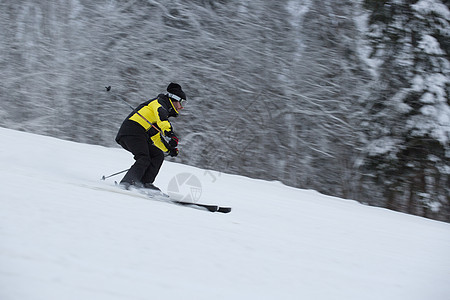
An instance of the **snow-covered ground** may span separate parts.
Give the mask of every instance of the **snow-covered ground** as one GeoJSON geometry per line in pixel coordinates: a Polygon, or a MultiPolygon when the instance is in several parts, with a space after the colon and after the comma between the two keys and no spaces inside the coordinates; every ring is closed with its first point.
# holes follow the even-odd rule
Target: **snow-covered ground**
{"type": "Polygon", "coordinates": [[[133,161],[131,155],[124,150],[76,143],[0,128],[0,300],[161,299],[365,299],[450,300],[450,224],[435,221],[362,205],[355,202],[322,195],[314,191],[295,189],[281,184],[203,170],[175,163],[165,162],[156,183],[163,190],[204,202],[233,206],[231,214],[211,213],[145,199],[115,191],[114,180],[123,175],[103,181],[101,177],[129,167],[133,161]]]}

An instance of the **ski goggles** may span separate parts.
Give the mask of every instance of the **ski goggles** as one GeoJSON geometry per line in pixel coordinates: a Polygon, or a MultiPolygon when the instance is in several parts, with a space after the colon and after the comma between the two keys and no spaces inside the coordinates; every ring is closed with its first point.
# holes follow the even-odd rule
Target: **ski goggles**
{"type": "Polygon", "coordinates": [[[180,103],[183,107],[183,104],[186,104],[187,102],[187,100],[185,99],[183,99],[180,97],[171,93],[168,93],[169,98],[171,98],[176,101],[180,102],[180,103]]]}

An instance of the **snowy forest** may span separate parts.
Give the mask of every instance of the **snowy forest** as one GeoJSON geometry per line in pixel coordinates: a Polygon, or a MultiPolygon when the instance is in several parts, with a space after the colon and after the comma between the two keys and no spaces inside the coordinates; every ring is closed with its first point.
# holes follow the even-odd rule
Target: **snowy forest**
{"type": "MultiPolygon", "coordinates": [[[[131,109],[118,99],[123,96],[133,107],[164,92],[169,82],[180,83],[189,101],[179,117],[172,122],[180,141],[180,155],[169,160],[216,171],[278,181],[290,186],[307,189],[372,205],[443,221],[450,222],[450,3],[439,0],[323,0],[256,0],[252,1],[224,0],[0,0],[0,126],[85,143],[119,147],[114,140],[118,128],[131,109]],[[111,91],[106,93],[105,86],[112,86],[111,91]]],[[[116,165],[118,171],[130,166],[116,165]]]]}

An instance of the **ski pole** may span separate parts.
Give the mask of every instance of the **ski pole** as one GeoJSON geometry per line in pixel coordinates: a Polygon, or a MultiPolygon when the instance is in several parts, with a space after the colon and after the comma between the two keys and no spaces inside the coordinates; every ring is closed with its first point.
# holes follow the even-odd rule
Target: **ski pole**
{"type": "Polygon", "coordinates": [[[130,169],[128,169],[121,171],[107,176],[103,175],[101,179],[102,180],[104,180],[108,178],[112,177],[116,175],[118,175],[122,173],[126,172],[130,169]]]}

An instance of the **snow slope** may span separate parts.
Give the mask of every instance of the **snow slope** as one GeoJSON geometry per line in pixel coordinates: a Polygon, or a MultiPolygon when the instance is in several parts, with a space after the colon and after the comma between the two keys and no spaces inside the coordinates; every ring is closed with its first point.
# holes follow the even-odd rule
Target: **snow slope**
{"type": "Polygon", "coordinates": [[[101,181],[99,177],[130,167],[133,158],[124,150],[76,143],[0,128],[0,300],[159,299],[370,299],[450,300],[450,224],[435,221],[362,205],[355,202],[322,195],[314,191],[294,189],[281,184],[203,170],[179,164],[165,162],[156,183],[165,191],[175,191],[173,184],[180,186],[179,195],[199,198],[199,202],[216,203],[234,207],[230,214],[211,213],[145,199],[115,191],[113,179],[101,181]],[[192,183],[179,181],[187,173],[192,183]]]}

